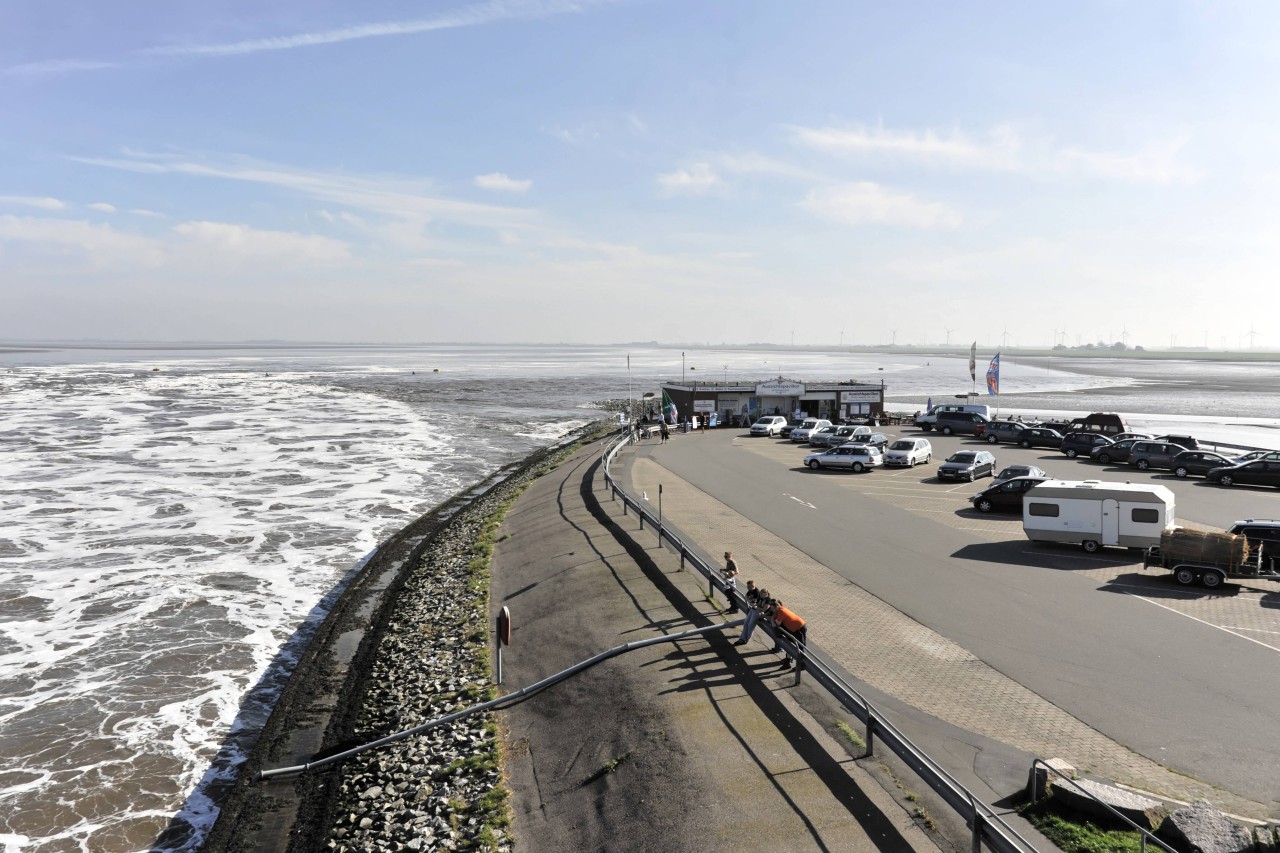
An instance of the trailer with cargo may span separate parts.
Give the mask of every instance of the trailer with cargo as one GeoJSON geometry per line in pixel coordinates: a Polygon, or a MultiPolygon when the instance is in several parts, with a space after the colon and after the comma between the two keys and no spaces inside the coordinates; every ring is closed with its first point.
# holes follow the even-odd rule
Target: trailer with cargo
{"type": "Polygon", "coordinates": [[[1183,585],[1200,584],[1209,588],[1219,588],[1227,579],[1280,580],[1280,574],[1274,571],[1268,558],[1264,554],[1266,543],[1249,541],[1246,536],[1223,532],[1208,532],[1175,527],[1162,533],[1160,543],[1147,549],[1144,558],[1144,569],[1154,567],[1171,571],[1174,581],[1183,585]]]}
{"type": "Polygon", "coordinates": [[[1031,541],[1078,544],[1091,554],[1104,545],[1145,549],[1159,545],[1164,531],[1174,526],[1175,510],[1174,494],[1167,488],[1159,485],[1120,483],[1094,480],[1080,481],[1048,480],[1027,491],[1023,503],[1023,525],[1025,534],[1031,541]]]}

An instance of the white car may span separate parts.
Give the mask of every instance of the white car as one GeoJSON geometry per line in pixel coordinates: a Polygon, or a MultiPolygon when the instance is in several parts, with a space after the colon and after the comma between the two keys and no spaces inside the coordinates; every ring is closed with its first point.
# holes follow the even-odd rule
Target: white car
{"type": "Polygon", "coordinates": [[[806,418],[801,425],[792,430],[790,437],[790,441],[798,443],[807,443],[812,433],[824,427],[832,426],[831,422],[826,419],[812,418],[806,418]]]}
{"type": "Polygon", "coordinates": [[[898,466],[913,467],[918,464],[923,464],[931,461],[932,451],[931,443],[927,439],[919,438],[900,438],[892,443],[886,450],[884,458],[885,466],[898,466]]]}
{"type": "Polygon", "coordinates": [[[763,436],[770,437],[780,435],[782,429],[787,423],[787,418],[780,416],[763,416],[750,426],[750,434],[754,436],[763,436]]]}
{"type": "Polygon", "coordinates": [[[815,470],[826,467],[837,468],[847,468],[854,472],[861,472],[871,468],[881,467],[884,463],[883,453],[874,446],[847,443],[822,452],[811,453],[804,457],[804,464],[815,470]]]}

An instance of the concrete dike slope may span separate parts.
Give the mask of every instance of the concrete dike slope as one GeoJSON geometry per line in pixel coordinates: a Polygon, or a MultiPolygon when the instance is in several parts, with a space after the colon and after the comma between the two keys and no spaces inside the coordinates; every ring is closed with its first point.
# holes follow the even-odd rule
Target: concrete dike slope
{"type": "Polygon", "coordinates": [[[802,706],[824,703],[782,670],[764,640],[738,650],[719,632],[618,656],[496,715],[482,715],[300,776],[257,782],[259,770],[295,764],[414,725],[487,698],[490,648],[484,625],[505,605],[513,615],[513,641],[504,654],[504,683],[493,695],[507,694],[619,644],[723,622],[724,616],[675,556],[632,528],[633,521],[601,486],[601,443],[588,443],[548,473],[545,453],[424,517],[383,548],[333,612],[297,669],[239,779],[221,803],[222,813],[203,850],[584,849],[735,849],[765,845],[783,849],[936,850],[917,807],[913,818],[880,770],[865,771],[851,759],[860,750],[841,736],[831,719],[819,724],[802,706]],[[484,518],[524,488],[496,535],[489,604],[464,571],[484,518]],[[499,818],[504,790],[510,790],[510,827],[499,818]]]}

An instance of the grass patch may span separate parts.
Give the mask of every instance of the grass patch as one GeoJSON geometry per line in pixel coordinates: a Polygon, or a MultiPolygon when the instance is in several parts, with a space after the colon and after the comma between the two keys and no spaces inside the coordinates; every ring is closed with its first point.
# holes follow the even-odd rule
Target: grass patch
{"type": "Polygon", "coordinates": [[[1051,796],[1032,804],[1021,806],[1018,812],[1065,853],[1139,853],[1142,849],[1141,834],[1135,830],[1104,827],[1090,820],[1065,815],[1056,809],[1051,796]]]}
{"type": "Polygon", "coordinates": [[[859,732],[843,721],[837,720],[835,724],[837,729],[843,737],[860,750],[865,752],[867,744],[859,732]]]}

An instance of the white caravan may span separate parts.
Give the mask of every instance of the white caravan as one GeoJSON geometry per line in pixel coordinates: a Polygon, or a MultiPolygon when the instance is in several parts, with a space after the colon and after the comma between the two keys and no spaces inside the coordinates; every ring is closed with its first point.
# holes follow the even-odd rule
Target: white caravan
{"type": "Polygon", "coordinates": [[[1096,480],[1082,481],[1048,480],[1029,490],[1023,499],[1023,525],[1026,536],[1034,542],[1058,542],[1079,544],[1090,553],[1102,546],[1145,548],[1159,545],[1163,531],[1175,526],[1175,502],[1173,493],[1166,487],[1158,485],[1105,482],[1096,480]]]}

